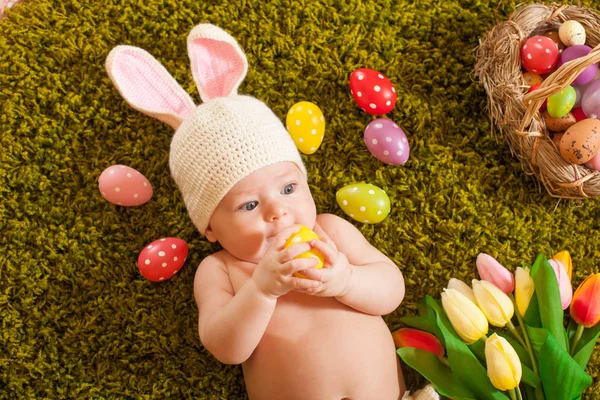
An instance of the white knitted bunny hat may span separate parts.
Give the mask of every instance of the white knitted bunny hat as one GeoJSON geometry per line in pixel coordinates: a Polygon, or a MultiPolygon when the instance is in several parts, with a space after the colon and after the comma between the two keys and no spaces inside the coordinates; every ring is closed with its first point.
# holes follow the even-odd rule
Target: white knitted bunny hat
{"type": "Polygon", "coordinates": [[[211,24],[199,24],[191,32],[186,40],[193,78],[200,93],[203,104],[196,107],[189,95],[156,59],[140,48],[129,46],[117,46],[109,54],[106,61],[107,73],[123,98],[136,110],[171,125],[176,131],[171,142],[169,161],[171,173],[183,196],[189,215],[199,231],[204,234],[212,214],[222,199],[237,182],[260,168],[284,161],[295,162],[306,177],[306,170],[296,146],[280,120],[264,103],[250,96],[237,95],[237,90],[247,73],[247,61],[245,55],[234,38],[223,30],[211,24]]]}

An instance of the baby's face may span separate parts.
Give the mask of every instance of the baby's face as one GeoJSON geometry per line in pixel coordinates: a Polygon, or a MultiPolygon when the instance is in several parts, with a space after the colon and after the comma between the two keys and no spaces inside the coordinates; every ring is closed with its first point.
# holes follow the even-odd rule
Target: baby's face
{"type": "Polygon", "coordinates": [[[308,186],[306,179],[298,167],[293,162],[282,162],[259,169],[236,184],[221,201],[211,217],[208,228],[205,233],[208,240],[212,242],[218,241],[224,249],[237,258],[245,261],[258,263],[273,241],[273,237],[283,229],[294,224],[301,224],[313,229],[316,219],[316,207],[308,186]]]}

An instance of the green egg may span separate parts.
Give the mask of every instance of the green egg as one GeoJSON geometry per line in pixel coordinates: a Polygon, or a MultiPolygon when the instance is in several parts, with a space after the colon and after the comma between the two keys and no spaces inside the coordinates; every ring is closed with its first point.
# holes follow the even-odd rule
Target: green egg
{"type": "Polygon", "coordinates": [[[390,200],[386,193],[378,187],[371,184],[361,183],[355,183],[344,187],[336,193],[336,198],[337,202],[344,212],[352,218],[359,222],[372,224],[380,222],[387,217],[390,211],[390,200]]]}
{"type": "Polygon", "coordinates": [[[574,105],[576,100],[576,94],[575,89],[571,86],[567,86],[566,88],[555,94],[549,97],[547,103],[547,110],[550,116],[554,118],[560,118],[564,116],[569,112],[570,112],[574,105]]]}

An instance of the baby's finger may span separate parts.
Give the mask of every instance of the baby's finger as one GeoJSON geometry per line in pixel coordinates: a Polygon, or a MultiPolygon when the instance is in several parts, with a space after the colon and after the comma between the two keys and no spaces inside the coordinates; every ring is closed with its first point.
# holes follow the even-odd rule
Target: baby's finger
{"type": "Polygon", "coordinates": [[[313,291],[321,286],[321,282],[308,279],[295,277],[291,277],[289,282],[292,288],[293,289],[299,291],[309,291],[307,292],[313,291]]]}
{"type": "Polygon", "coordinates": [[[313,267],[314,268],[310,268],[298,271],[301,274],[305,276],[309,279],[318,281],[322,281],[322,278],[323,272],[321,268],[318,269],[313,267]]]}
{"type": "Polygon", "coordinates": [[[296,258],[287,262],[282,265],[282,273],[286,275],[291,275],[296,272],[307,269],[315,267],[318,263],[318,259],[315,257],[309,257],[307,258],[296,258]]]}
{"type": "Polygon", "coordinates": [[[334,265],[337,259],[338,252],[334,248],[320,240],[314,239],[310,242],[312,247],[318,250],[322,253],[324,257],[326,262],[324,267],[330,267],[334,265]]]}
{"type": "Polygon", "coordinates": [[[324,242],[330,246],[337,251],[338,250],[336,245],[334,241],[329,237],[328,236],[324,236],[319,239],[324,242]]]}
{"type": "Polygon", "coordinates": [[[285,263],[306,252],[311,249],[310,242],[303,242],[301,243],[295,244],[287,248],[280,251],[279,256],[279,263],[285,263]]]}
{"type": "Polygon", "coordinates": [[[288,227],[279,232],[275,237],[274,244],[276,249],[282,249],[285,244],[287,240],[292,234],[297,233],[300,229],[300,225],[296,224],[288,227]]]}

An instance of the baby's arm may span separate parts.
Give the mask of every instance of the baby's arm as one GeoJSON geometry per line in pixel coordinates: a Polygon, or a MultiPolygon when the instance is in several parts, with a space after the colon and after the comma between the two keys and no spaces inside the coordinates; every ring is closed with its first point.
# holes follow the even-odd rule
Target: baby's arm
{"type": "Polygon", "coordinates": [[[264,294],[258,287],[253,279],[248,279],[236,295],[229,279],[225,264],[214,256],[210,256],[202,261],[196,273],[194,284],[194,293],[199,312],[199,331],[200,339],[205,348],[217,358],[220,362],[228,364],[240,364],[249,358],[261,339],[272,316],[277,300],[264,294]]]}
{"type": "Polygon", "coordinates": [[[318,223],[330,239],[335,243],[337,250],[347,257],[352,272],[346,293],[342,296],[336,297],[339,301],[357,310],[374,315],[385,315],[394,311],[399,305],[404,297],[405,289],[404,280],[402,274],[396,265],[387,257],[369,243],[354,225],[332,214],[320,214],[317,219],[318,223]]]}
{"type": "Polygon", "coordinates": [[[255,268],[251,278],[246,281],[236,294],[231,284],[225,263],[215,256],[208,256],[197,269],[194,285],[194,292],[199,312],[199,333],[202,344],[220,361],[229,364],[240,364],[247,360],[252,354],[262,338],[273,313],[278,297],[287,293],[291,290],[305,290],[318,287],[320,282],[293,276],[298,271],[314,267],[318,261],[314,258],[295,258],[310,249],[309,243],[299,243],[284,249],[287,238],[300,229],[296,224],[281,231],[274,239],[272,249],[268,250],[255,268]]]}

